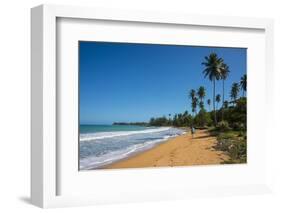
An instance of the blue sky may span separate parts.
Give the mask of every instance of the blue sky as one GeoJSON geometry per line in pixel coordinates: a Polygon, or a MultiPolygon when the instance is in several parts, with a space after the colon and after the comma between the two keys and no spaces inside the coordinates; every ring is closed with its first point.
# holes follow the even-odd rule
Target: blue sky
{"type": "MultiPolygon", "coordinates": [[[[229,66],[230,70],[230,74],[225,83],[226,96],[226,100],[229,99],[230,87],[233,82],[239,82],[242,75],[246,73],[246,55],[247,50],[243,48],[222,48],[172,45],[140,44],[101,42],[79,42],[79,72],[80,76],[79,80],[80,98],[80,124],[110,124],[113,122],[134,122],[147,121],[152,117],[154,117],[184,112],[186,109],[191,113],[190,101],[188,98],[188,93],[190,89],[196,89],[201,85],[205,87],[207,91],[206,100],[212,97],[212,84],[202,73],[205,67],[201,64],[206,56],[213,52],[217,53],[229,66]]],[[[222,94],[222,83],[221,81],[217,83],[216,93],[222,94]]]]}

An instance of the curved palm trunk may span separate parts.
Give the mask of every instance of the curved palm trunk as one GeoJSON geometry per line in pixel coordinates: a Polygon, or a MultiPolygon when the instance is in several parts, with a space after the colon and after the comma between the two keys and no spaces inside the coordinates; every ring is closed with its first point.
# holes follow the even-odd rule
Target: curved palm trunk
{"type": "Polygon", "coordinates": [[[216,112],[215,99],[215,81],[217,80],[213,79],[213,103],[214,115],[215,127],[217,124],[216,112]]]}

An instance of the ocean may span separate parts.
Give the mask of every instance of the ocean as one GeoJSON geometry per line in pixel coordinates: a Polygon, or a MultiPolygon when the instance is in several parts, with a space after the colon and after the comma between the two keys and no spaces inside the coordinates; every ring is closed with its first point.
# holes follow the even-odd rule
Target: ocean
{"type": "Polygon", "coordinates": [[[80,170],[96,169],[112,163],[135,154],[135,153],[143,151],[151,148],[158,144],[163,142],[172,137],[184,134],[184,130],[176,128],[168,127],[148,127],[128,125],[80,125],[80,170]]]}

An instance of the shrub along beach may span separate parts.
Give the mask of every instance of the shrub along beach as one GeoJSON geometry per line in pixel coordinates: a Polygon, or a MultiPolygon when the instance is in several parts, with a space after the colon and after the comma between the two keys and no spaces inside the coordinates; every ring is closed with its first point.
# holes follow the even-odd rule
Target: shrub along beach
{"type": "Polygon", "coordinates": [[[186,129],[187,133],[183,135],[173,138],[145,152],[105,167],[108,168],[125,168],[140,167],[173,166],[219,164],[242,163],[247,163],[247,136],[246,132],[247,126],[247,106],[246,92],[247,90],[247,78],[246,74],[242,76],[240,82],[232,82],[232,86],[230,91],[226,91],[224,85],[231,73],[231,71],[225,61],[216,54],[212,52],[202,63],[203,67],[202,78],[208,78],[213,86],[212,97],[206,97],[206,90],[204,86],[190,89],[187,94],[192,111],[191,114],[187,111],[173,115],[169,114],[166,116],[151,118],[148,123],[139,123],[138,125],[162,127],[167,126],[186,129]],[[222,91],[217,91],[216,84],[222,84],[222,91]],[[190,129],[195,127],[195,132],[194,137],[191,136],[190,129]],[[225,100],[225,92],[228,92],[231,100],[225,100]]]}

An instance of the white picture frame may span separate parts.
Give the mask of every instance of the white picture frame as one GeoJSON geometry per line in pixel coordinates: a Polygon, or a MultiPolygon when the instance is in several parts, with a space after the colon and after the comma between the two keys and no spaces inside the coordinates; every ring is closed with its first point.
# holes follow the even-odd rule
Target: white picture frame
{"type": "MultiPolygon", "coordinates": [[[[150,200],[156,200],[175,199],[189,197],[224,195],[234,195],[270,192],[271,184],[270,160],[265,161],[265,165],[261,168],[259,172],[264,173],[264,177],[258,180],[252,184],[239,182],[231,184],[226,182],[221,184],[206,186],[202,186],[195,182],[192,183],[193,187],[187,185],[181,189],[175,186],[170,186],[165,189],[165,183],[160,181],[158,188],[152,189],[149,195],[132,190],[116,191],[111,194],[110,190],[104,193],[90,195],[82,192],[78,194],[60,194],[59,186],[64,179],[61,179],[59,174],[63,169],[58,164],[59,155],[57,142],[58,136],[57,125],[58,109],[58,100],[57,89],[60,83],[57,78],[57,72],[58,66],[57,55],[58,45],[57,41],[58,31],[58,22],[59,18],[68,19],[112,21],[149,24],[150,23],[166,26],[198,26],[200,27],[225,29],[230,32],[233,30],[257,30],[263,32],[264,48],[264,67],[261,72],[267,78],[259,80],[265,82],[264,95],[265,105],[273,103],[272,97],[269,92],[272,87],[273,71],[273,21],[269,19],[205,16],[197,15],[175,14],[167,14],[139,11],[127,11],[107,9],[101,9],[67,6],[42,5],[31,9],[31,29],[32,83],[31,93],[32,97],[31,110],[32,114],[31,123],[31,199],[32,203],[43,208],[52,207],[87,205],[103,203],[108,203],[150,200]],[[163,186],[162,190],[158,189],[163,186]],[[121,197],[119,193],[123,193],[121,197]]],[[[165,175],[166,169],[159,169],[151,171],[141,170],[131,170],[128,172],[135,172],[139,175],[145,173],[156,176],[165,175]]],[[[270,113],[267,113],[264,120],[268,131],[270,128],[270,113]]],[[[99,176],[103,178],[107,175],[108,181],[113,173],[101,171],[99,171],[99,176]]],[[[201,170],[215,171],[215,167],[202,168],[194,172],[202,176],[201,170]]],[[[268,137],[264,135],[265,139],[261,147],[264,148],[270,146],[270,141],[268,137]]],[[[185,168],[181,168],[172,170],[179,175],[184,175],[185,168]]],[[[120,171],[116,171],[114,175],[120,175],[120,171]]],[[[170,179],[176,176],[171,176],[167,173],[170,179]]],[[[78,189],[73,186],[73,191],[78,189]]],[[[266,157],[270,157],[268,151],[266,157]]],[[[226,170],[232,170],[229,166],[226,170]]],[[[91,179],[95,176],[91,174],[91,179]]],[[[70,181],[75,180],[70,177],[70,181]]]]}

